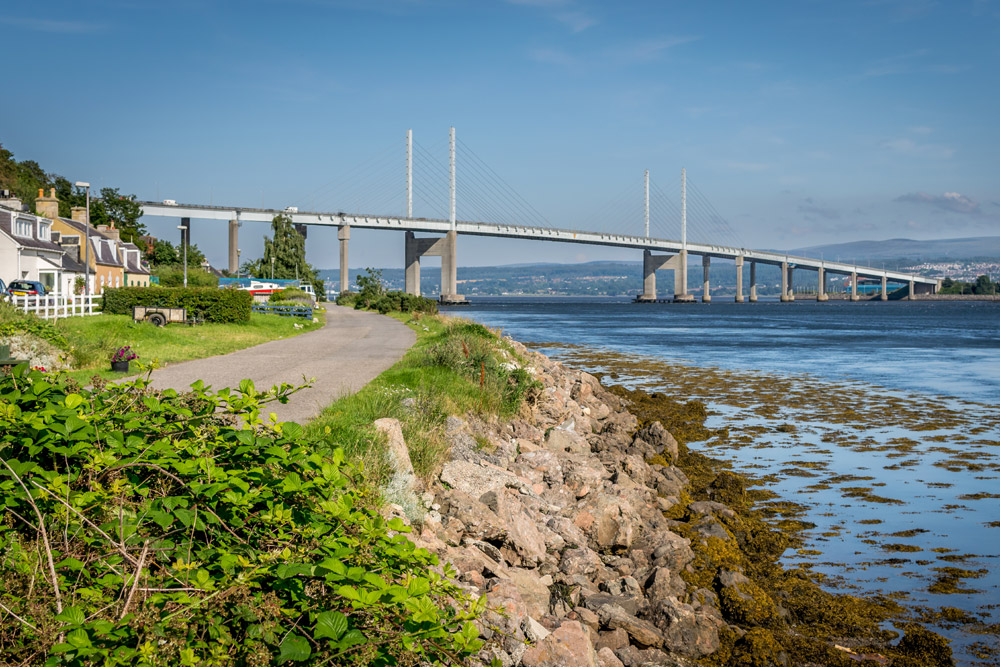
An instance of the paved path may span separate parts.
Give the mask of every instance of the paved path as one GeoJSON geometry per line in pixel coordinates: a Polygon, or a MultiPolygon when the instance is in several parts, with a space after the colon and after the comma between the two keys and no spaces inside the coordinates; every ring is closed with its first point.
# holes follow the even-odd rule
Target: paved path
{"type": "Polygon", "coordinates": [[[337,398],[357,391],[401,358],[416,340],[415,334],[405,325],[386,316],[327,304],[326,324],[318,330],[284,339],[272,341],[225,355],[173,364],[154,371],[152,375],[153,386],[160,389],[171,388],[183,391],[200,378],[217,390],[227,387],[237,387],[242,379],[251,378],[259,391],[284,382],[296,385],[302,384],[304,378],[317,378],[312,387],[292,395],[288,404],[272,403],[267,406],[282,421],[304,422],[313,418],[337,398]]]}

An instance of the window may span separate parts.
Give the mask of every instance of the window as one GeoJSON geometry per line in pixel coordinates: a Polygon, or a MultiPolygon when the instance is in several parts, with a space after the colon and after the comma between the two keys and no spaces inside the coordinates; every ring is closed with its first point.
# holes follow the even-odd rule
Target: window
{"type": "Polygon", "coordinates": [[[39,280],[45,288],[47,293],[55,290],[56,280],[56,274],[53,272],[49,272],[39,271],[39,280]]]}
{"type": "Polygon", "coordinates": [[[47,220],[39,218],[39,229],[38,236],[39,240],[46,241],[51,241],[51,223],[47,220]]]}
{"type": "Polygon", "coordinates": [[[13,231],[15,236],[29,238],[32,236],[31,231],[32,224],[30,219],[17,217],[15,220],[14,229],[13,231]]]}

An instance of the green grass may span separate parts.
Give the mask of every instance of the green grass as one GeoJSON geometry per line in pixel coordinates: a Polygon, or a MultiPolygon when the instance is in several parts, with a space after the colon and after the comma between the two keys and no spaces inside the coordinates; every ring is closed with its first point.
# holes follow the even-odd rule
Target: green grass
{"type": "Polygon", "coordinates": [[[307,426],[307,432],[343,447],[349,459],[364,465],[367,477],[375,484],[384,484],[390,472],[385,455],[385,443],[371,425],[373,421],[386,417],[399,419],[416,474],[426,480],[438,472],[448,453],[448,446],[444,436],[444,424],[448,415],[461,415],[471,412],[485,417],[514,415],[538,384],[523,371],[503,366],[508,361],[520,362],[506,343],[484,327],[461,320],[431,316],[414,317],[408,314],[393,314],[417,333],[417,341],[397,363],[355,394],[342,398],[327,408],[307,426]],[[410,406],[403,402],[413,398],[410,406]]]}
{"type": "Polygon", "coordinates": [[[69,342],[71,349],[70,357],[73,369],[69,374],[79,381],[89,380],[95,374],[105,378],[121,377],[122,374],[111,372],[109,361],[111,354],[118,348],[129,344],[139,356],[138,363],[145,364],[155,361],[162,364],[179,362],[224,354],[273,340],[305,333],[323,325],[324,313],[318,312],[319,323],[275,315],[252,313],[250,323],[230,324],[205,324],[194,326],[172,324],[159,328],[144,322],[136,323],[128,315],[106,315],[66,318],[59,321],[56,326],[69,342]],[[294,324],[304,324],[303,328],[295,329],[294,324]]]}

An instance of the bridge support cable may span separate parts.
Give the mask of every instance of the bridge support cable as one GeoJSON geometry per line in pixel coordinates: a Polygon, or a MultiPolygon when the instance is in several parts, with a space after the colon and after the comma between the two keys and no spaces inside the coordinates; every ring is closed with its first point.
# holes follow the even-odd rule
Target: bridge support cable
{"type": "Polygon", "coordinates": [[[483,176],[482,182],[492,189],[498,201],[508,201],[512,210],[520,212],[520,216],[531,222],[531,226],[542,227],[551,229],[553,226],[548,219],[487,163],[481,158],[466,144],[458,139],[458,145],[462,149],[463,155],[469,157],[468,161],[463,160],[463,165],[467,164],[474,170],[483,176]]]}
{"type": "MultiPolygon", "coordinates": [[[[392,173],[398,151],[394,146],[379,152],[376,156],[349,170],[310,192],[304,194],[298,201],[289,203],[313,210],[321,210],[334,208],[338,210],[351,209],[351,202],[355,202],[356,205],[371,199],[372,192],[383,188],[387,175],[392,173]]],[[[367,210],[364,208],[358,208],[354,210],[367,210]]]]}
{"type": "Polygon", "coordinates": [[[644,215],[641,202],[638,195],[641,191],[636,186],[636,181],[630,181],[614,198],[607,201],[591,211],[589,215],[572,226],[575,228],[599,231],[607,231],[617,234],[640,235],[632,231],[627,221],[635,220],[637,229],[644,215]],[[617,223],[612,230],[608,228],[607,220],[612,220],[617,223]]]}
{"type": "MultiPolygon", "coordinates": [[[[475,187],[470,187],[470,181],[473,185],[478,181],[474,176],[470,177],[469,172],[463,168],[462,177],[463,186],[460,195],[458,204],[465,210],[474,211],[472,215],[467,216],[463,215],[463,219],[503,222],[508,217],[497,208],[495,202],[485,199],[475,187]]],[[[422,163],[426,169],[434,174],[438,178],[450,179],[450,173],[430,156],[425,150],[421,148],[422,163]]]]}

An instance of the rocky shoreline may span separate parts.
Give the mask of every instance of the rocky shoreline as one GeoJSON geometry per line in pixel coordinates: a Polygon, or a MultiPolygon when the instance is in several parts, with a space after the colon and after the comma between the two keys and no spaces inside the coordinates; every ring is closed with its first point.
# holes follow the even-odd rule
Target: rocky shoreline
{"type": "Polygon", "coordinates": [[[946,641],[916,625],[909,625],[903,638],[878,626],[899,611],[889,600],[870,601],[823,592],[806,572],[784,572],[775,562],[794,539],[761,520],[752,510],[752,499],[740,477],[711,465],[711,460],[688,450],[684,440],[702,428],[698,420],[653,419],[670,399],[605,388],[595,376],[572,369],[510,341],[544,389],[514,420],[488,423],[473,417],[449,419],[445,428],[452,455],[431,487],[422,489],[412,473],[398,421],[381,420],[375,424],[387,434],[396,470],[387,495],[398,501],[386,510],[413,520],[412,540],[453,565],[458,580],[473,596],[485,596],[488,609],[481,622],[484,661],[498,660],[503,666],[550,667],[741,665],[952,665],[946,641]]]}

